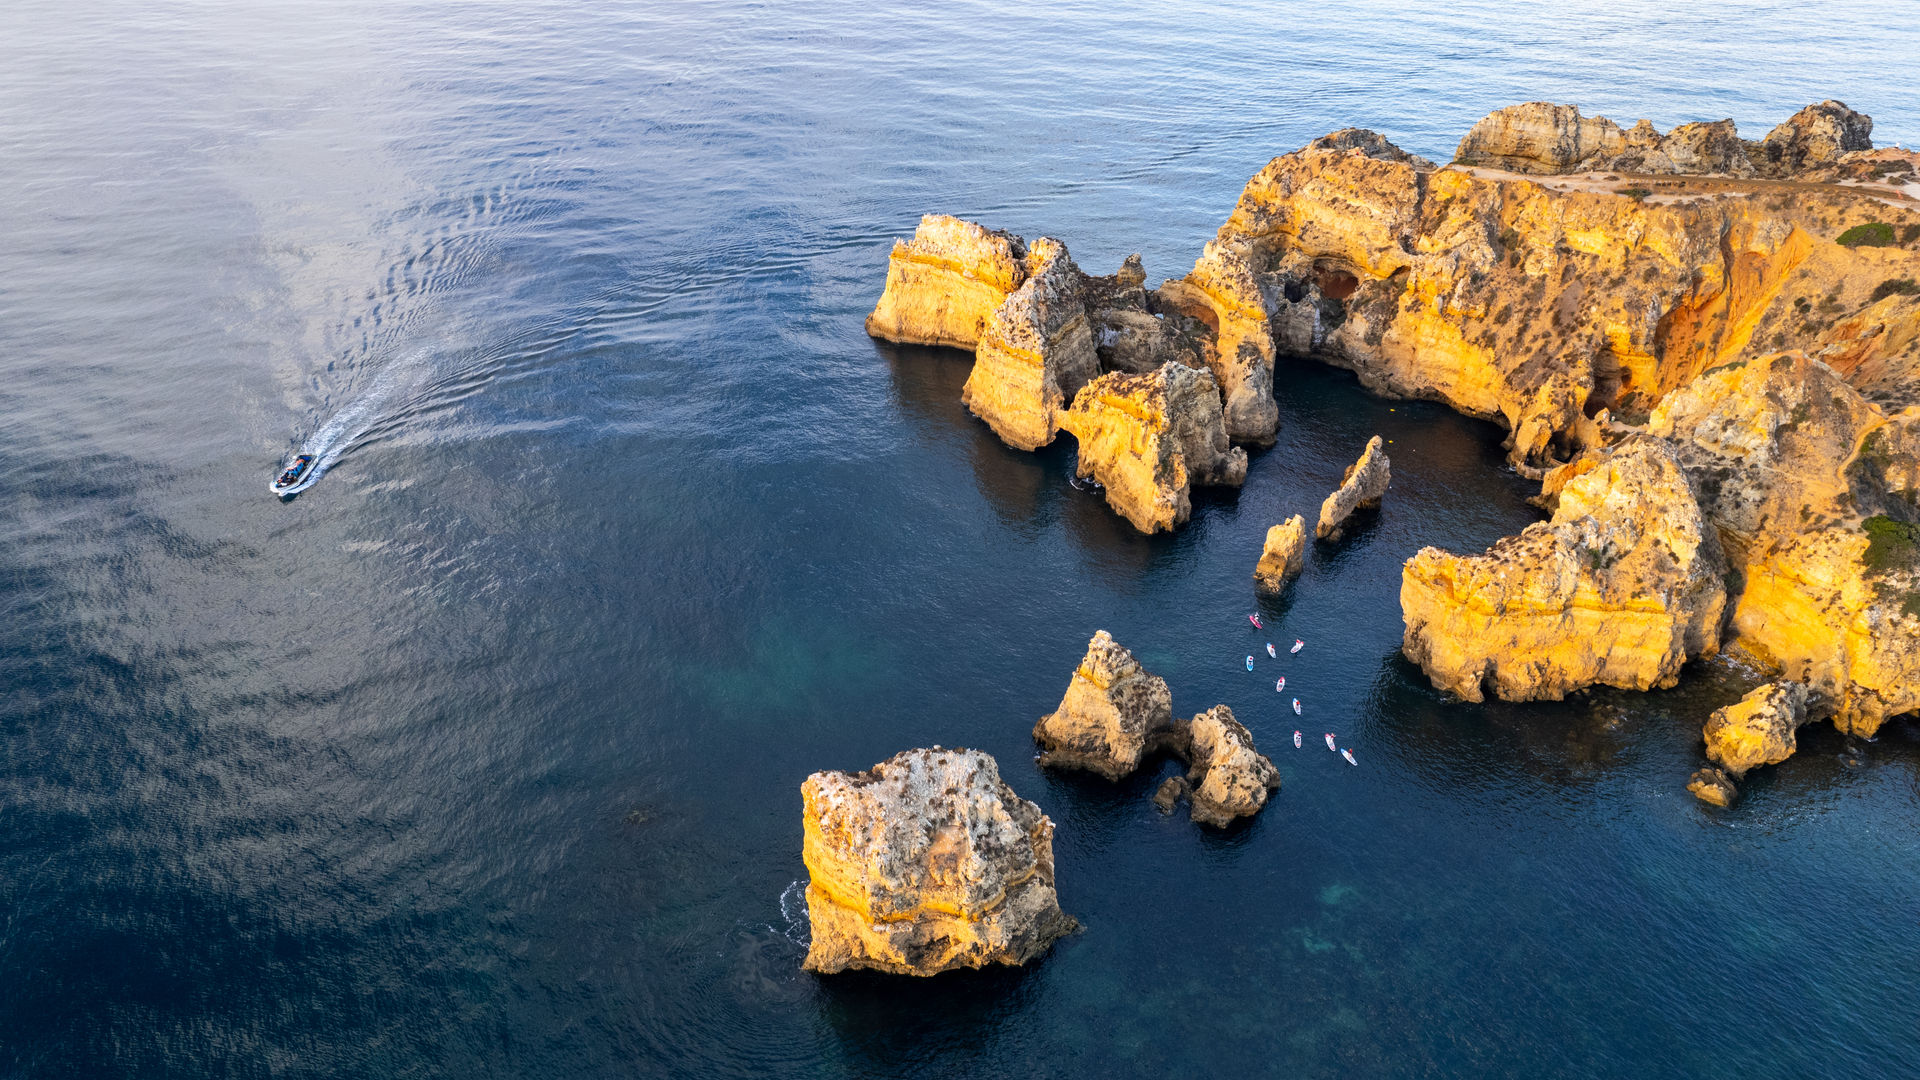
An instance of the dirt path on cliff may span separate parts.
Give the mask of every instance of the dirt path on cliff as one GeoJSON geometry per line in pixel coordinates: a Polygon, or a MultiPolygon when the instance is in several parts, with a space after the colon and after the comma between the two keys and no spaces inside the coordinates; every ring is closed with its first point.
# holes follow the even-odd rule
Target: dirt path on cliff
{"type": "Polygon", "coordinates": [[[1745,197],[1774,192],[1797,193],[1820,190],[1865,197],[1901,209],[1920,210],[1920,199],[1894,185],[1857,182],[1813,182],[1704,176],[1680,176],[1604,171],[1567,174],[1535,175],[1488,168],[1452,164],[1442,167],[1460,171],[1479,179],[1529,181],[1553,191],[1622,194],[1635,188],[1649,190],[1645,202],[1669,204],[1693,197],[1724,194],[1745,197]]]}

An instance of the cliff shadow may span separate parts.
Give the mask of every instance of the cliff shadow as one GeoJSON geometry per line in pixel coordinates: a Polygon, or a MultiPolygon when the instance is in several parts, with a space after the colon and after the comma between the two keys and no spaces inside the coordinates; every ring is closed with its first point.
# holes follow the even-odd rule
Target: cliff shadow
{"type": "Polygon", "coordinates": [[[896,399],[907,418],[912,440],[930,446],[949,446],[963,453],[974,476],[976,488],[1004,524],[1028,529],[1052,518],[1066,498],[1064,490],[1072,473],[1072,440],[1066,435],[1036,452],[1021,451],[1005,445],[986,424],[971,413],[960,398],[975,359],[969,351],[953,348],[896,344],[874,339],[874,349],[888,364],[896,399]]]}
{"type": "Polygon", "coordinates": [[[990,1060],[1005,1060],[994,1046],[995,1034],[1008,1020],[1033,1008],[1047,969],[1062,951],[1073,948],[1077,934],[1055,941],[1044,955],[1019,968],[997,965],[986,969],[949,971],[923,979],[861,970],[813,977],[818,990],[817,1013],[838,1045],[849,1075],[898,1076],[923,1071],[930,1065],[957,1075],[971,1075],[990,1060]]]}

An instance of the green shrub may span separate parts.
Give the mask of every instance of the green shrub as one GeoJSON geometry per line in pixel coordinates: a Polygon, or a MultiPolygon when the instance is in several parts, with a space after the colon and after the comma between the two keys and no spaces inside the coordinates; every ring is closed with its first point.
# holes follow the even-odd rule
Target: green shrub
{"type": "Polygon", "coordinates": [[[1895,234],[1892,226],[1881,222],[1872,222],[1854,226],[1844,231],[1837,239],[1838,244],[1851,247],[1864,246],[1879,247],[1890,246],[1895,243],[1895,234]]]}
{"type": "Polygon", "coordinates": [[[1920,283],[1911,278],[1888,279],[1878,285],[1870,295],[1870,302],[1876,302],[1889,296],[1898,295],[1920,295],[1920,283]]]}
{"type": "Polygon", "coordinates": [[[1636,187],[1621,189],[1620,194],[1632,199],[1637,202],[1642,201],[1652,194],[1652,191],[1646,188],[1636,187]]]}
{"type": "Polygon", "coordinates": [[[1903,227],[1900,237],[1901,244],[1910,244],[1920,239],[1920,223],[1909,223],[1903,227]]]}
{"type": "Polygon", "coordinates": [[[1920,561],[1920,526],[1904,523],[1884,515],[1875,515],[1863,521],[1862,528],[1869,538],[1868,546],[1862,557],[1862,564],[1870,576],[1911,569],[1920,561]]]}

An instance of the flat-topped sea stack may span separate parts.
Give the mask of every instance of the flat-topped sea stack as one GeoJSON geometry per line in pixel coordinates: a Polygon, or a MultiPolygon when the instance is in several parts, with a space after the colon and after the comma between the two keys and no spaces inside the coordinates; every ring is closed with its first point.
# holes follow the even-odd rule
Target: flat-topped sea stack
{"type": "Polygon", "coordinates": [[[1559,699],[1577,689],[1597,684],[1641,690],[1674,685],[1686,660],[1718,650],[1726,598],[1725,563],[1715,534],[1698,505],[1686,475],[1666,442],[1636,435],[1606,452],[1561,489],[1554,518],[1499,542],[1482,556],[1462,556],[1427,547],[1405,564],[1401,594],[1405,655],[1421,666],[1436,687],[1477,702],[1489,692],[1504,700],[1559,699]]]}
{"type": "Polygon", "coordinates": [[[905,751],[865,772],[819,772],[803,783],[804,821],[803,857],[810,876],[807,897],[812,941],[803,966],[821,974],[859,968],[922,976],[960,968],[1023,964],[1041,955],[1054,940],[1077,929],[1077,922],[1060,910],[1054,885],[1053,824],[1035,805],[1018,797],[1001,779],[995,759],[979,751],[935,748],[905,751]]]}
{"type": "Polygon", "coordinates": [[[1796,731],[1807,721],[1808,692],[1805,683],[1783,681],[1762,685],[1738,702],[1714,711],[1703,731],[1707,757],[1736,779],[1754,768],[1786,761],[1797,749],[1796,731]]]}
{"type": "Polygon", "coordinates": [[[1079,441],[1078,474],[1103,484],[1108,504],[1143,533],[1168,531],[1185,522],[1191,514],[1190,488],[1207,485],[1239,486],[1246,478],[1247,452],[1228,443],[1217,384],[1209,372],[1169,362],[1150,375],[1106,374],[1082,387],[1060,425],[1079,441]]]}
{"type": "Polygon", "coordinates": [[[1115,781],[1137,770],[1143,755],[1172,728],[1171,694],[1164,680],[1147,672],[1128,650],[1116,643],[1106,630],[1096,632],[1057,709],[1039,720],[1033,730],[1033,738],[1044,750],[1039,762],[1044,766],[1086,769],[1115,781]]]}
{"type": "Polygon", "coordinates": [[[1020,237],[945,215],[924,215],[911,241],[895,241],[883,293],[865,325],[868,334],[901,343],[974,348],[985,333],[990,317],[1027,278],[1027,245],[1020,237]]]}
{"type": "Polygon", "coordinates": [[[1253,573],[1257,590],[1268,595],[1278,595],[1302,571],[1306,548],[1306,530],[1303,516],[1296,514],[1285,522],[1270,528],[1265,539],[1262,553],[1253,573]]]}

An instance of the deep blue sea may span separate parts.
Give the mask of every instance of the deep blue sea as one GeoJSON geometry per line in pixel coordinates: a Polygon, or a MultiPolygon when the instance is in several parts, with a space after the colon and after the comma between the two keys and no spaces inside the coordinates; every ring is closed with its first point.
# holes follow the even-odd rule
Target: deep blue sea
{"type": "Polygon", "coordinates": [[[1705,715],[1759,678],[1724,660],[1700,664],[1678,691],[1527,706],[1448,704],[1399,655],[1398,566],[1424,544],[1476,550],[1536,519],[1490,425],[1364,393],[1345,372],[1285,359],[1277,376],[1281,431],[1239,492],[1203,495],[1179,534],[1143,539],[1069,478],[1074,450],[1010,451],[959,404],[966,354],[877,344],[862,333],[892,244],[930,210],[1062,240],[1096,274],[1142,251],[1151,281],[1182,275],[1262,163],[1332,129],[1360,124],[1437,159],[1493,107],[1540,98],[1661,125],[1733,116],[1747,137],[1827,96],[1874,115],[1880,143],[1920,141],[1920,18],[1907,2],[1016,3],[63,3],[0,5],[0,1077],[1900,1077],[1920,1059],[1920,724],[1893,722],[1871,746],[1809,727],[1793,760],[1756,776],[1733,812],[1707,810],[1685,792],[1705,715]],[[919,980],[804,974],[800,781],[932,743],[988,749],[1012,786],[1055,819],[1061,904],[1087,927],[1032,966],[919,980]],[[1228,702],[1284,772],[1284,790],[1250,826],[1217,834],[1152,809],[1153,774],[1117,785],[1035,769],[1029,733],[1102,627],[1170,682],[1179,715],[1228,702]],[[1314,562],[1257,635],[1250,575],[1267,526],[1314,507],[1375,432],[1391,440],[1394,485],[1378,522],[1314,562]],[[304,447],[327,471],[291,502],[266,491],[275,467],[304,447]],[[1248,675],[1242,657],[1298,636],[1307,648],[1248,675]],[[1318,746],[1327,730],[1355,749],[1357,769],[1318,746]]]}

